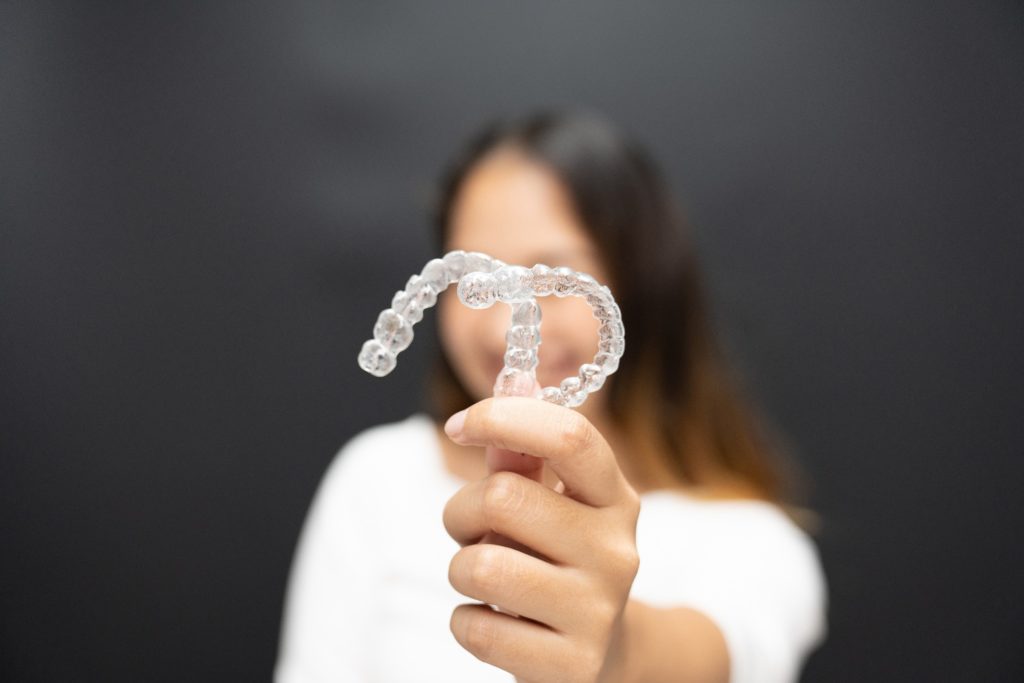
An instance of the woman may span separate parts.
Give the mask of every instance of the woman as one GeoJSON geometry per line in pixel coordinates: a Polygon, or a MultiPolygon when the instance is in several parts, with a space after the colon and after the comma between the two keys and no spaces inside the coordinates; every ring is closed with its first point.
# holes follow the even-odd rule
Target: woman
{"type": "MultiPolygon", "coordinates": [[[[541,114],[489,128],[469,145],[444,179],[436,220],[440,250],[481,251],[510,264],[568,266],[609,284],[622,309],[628,344],[618,371],[576,411],[528,398],[489,399],[506,347],[507,307],[475,311],[461,305],[450,287],[437,302],[441,348],[428,412],[360,434],[343,449],[323,479],[302,534],[289,589],[277,683],[328,680],[367,681],[650,681],[787,681],[796,679],[803,660],[824,635],[825,584],[813,544],[781,510],[781,486],[761,430],[730,382],[710,334],[690,243],[656,170],[646,156],[599,119],[575,115],[541,114]]],[[[575,373],[597,350],[597,323],[581,300],[544,298],[539,380],[545,387],[575,373]]]]}

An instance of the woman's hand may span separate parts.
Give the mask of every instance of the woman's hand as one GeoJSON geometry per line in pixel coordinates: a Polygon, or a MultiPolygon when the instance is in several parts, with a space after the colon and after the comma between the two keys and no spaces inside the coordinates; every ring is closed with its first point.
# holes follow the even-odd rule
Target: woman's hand
{"type": "Polygon", "coordinates": [[[565,487],[561,493],[531,478],[537,470],[527,465],[515,472],[496,471],[483,480],[466,485],[445,505],[444,522],[449,534],[463,547],[452,557],[449,581],[461,594],[487,604],[460,605],[452,614],[451,629],[458,642],[478,658],[514,674],[521,682],[622,681],[628,652],[625,608],[639,561],[634,540],[640,499],[625,479],[608,444],[588,420],[575,411],[530,398],[487,399],[452,417],[445,430],[456,443],[533,455],[546,461],[565,487]],[[508,546],[491,543],[497,535],[513,541],[508,546]]]}

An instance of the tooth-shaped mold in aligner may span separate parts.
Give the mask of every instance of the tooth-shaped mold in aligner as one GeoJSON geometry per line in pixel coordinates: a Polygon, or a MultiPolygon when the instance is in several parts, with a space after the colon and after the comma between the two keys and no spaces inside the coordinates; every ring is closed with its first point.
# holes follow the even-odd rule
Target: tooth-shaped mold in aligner
{"type": "Polygon", "coordinates": [[[607,286],[602,285],[589,275],[564,267],[551,268],[540,263],[530,268],[508,264],[478,252],[453,251],[427,263],[420,273],[412,276],[404,289],[394,295],[390,307],[380,314],[373,330],[373,338],[365,342],[358,356],[360,368],[378,377],[386,376],[396,367],[398,353],[410,346],[414,336],[412,327],[422,319],[424,310],[436,304],[438,295],[455,282],[460,302],[472,309],[485,309],[501,301],[512,308],[511,324],[506,334],[505,365],[495,381],[495,396],[536,396],[546,401],[568,407],[579,407],[589,394],[599,390],[608,376],[616,371],[625,348],[625,333],[620,310],[607,286]],[[565,378],[558,387],[547,387],[535,393],[539,346],[541,342],[541,312],[537,296],[579,296],[588,303],[595,318],[600,322],[598,352],[592,362],[581,365],[577,375],[565,378]]]}

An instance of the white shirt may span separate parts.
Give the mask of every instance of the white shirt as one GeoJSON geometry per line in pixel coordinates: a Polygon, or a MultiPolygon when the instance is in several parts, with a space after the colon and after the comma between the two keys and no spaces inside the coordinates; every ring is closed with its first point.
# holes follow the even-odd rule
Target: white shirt
{"type": "MultiPolygon", "coordinates": [[[[510,683],[512,675],[476,659],[456,642],[449,629],[449,618],[456,605],[472,601],[457,593],[447,581],[448,564],[459,547],[442,526],[442,512],[446,502],[464,483],[446,470],[432,421],[426,415],[414,415],[400,422],[375,427],[356,436],[341,450],[326,473],[313,502],[298,545],[288,589],[276,683],[315,683],[333,681],[385,683],[434,682],[510,683]]],[[[812,541],[776,507],[759,501],[702,501],[677,492],[659,491],[642,494],[636,542],[641,561],[630,596],[656,606],[689,606],[709,616],[723,632],[729,652],[732,683],[795,681],[805,656],[824,637],[826,590],[819,559],[812,541]]]]}

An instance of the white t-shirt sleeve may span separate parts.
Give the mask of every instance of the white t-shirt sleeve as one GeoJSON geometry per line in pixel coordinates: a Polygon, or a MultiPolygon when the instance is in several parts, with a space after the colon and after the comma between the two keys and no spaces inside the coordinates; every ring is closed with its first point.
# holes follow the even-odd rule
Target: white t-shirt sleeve
{"type": "Polygon", "coordinates": [[[374,455],[374,429],[356,437],[343,448],[326,471],[311,505],[300,536],[289,579],[275,679],[276,683],[310,683],[363,680],[366,629],[359,626],[368,623],[375,580],[373,524],[368,521],[363,502],[371,492],[366,490],[368,468],[374,455]]]}
{"type": "MultiPolygon", "coordinates": [[[[813,542],[775,506],[754,502],[718,503],[687,503],[687,515],[653,514],[656,528],[647,527],[648,547],[658,557],[659,567],[646,585],[635,586],[634,596],[664,606],[687,606],[702,612],[718,626],[724,636],[730,656],[731,683],[790,683],[797,680],[806,655],[825,637],[826,586],[823,573],[813,542]],[[668,525],[686,517],[688,529],[669,530],[668,525]],[[673,536],[679,541],[666,544],[673,536]]],[[[654,507],[662,508],[665,501],[658,501],[654,507]]]]}
{"type": "Polygon", "coordinates": [[[732,578],[726,595],[716,595],[714,605],[709,600],[704,606],[709,616],[719,624],[730,652],[731,683],[786,683],[798,680],[800,670],[807,655],[824,637],[825,588],[823,575],[815,552],[808,539],[785,521],[776,524],[766,523],[764,533],[749,540],[741,556],[723,570],[732,578]]]}

